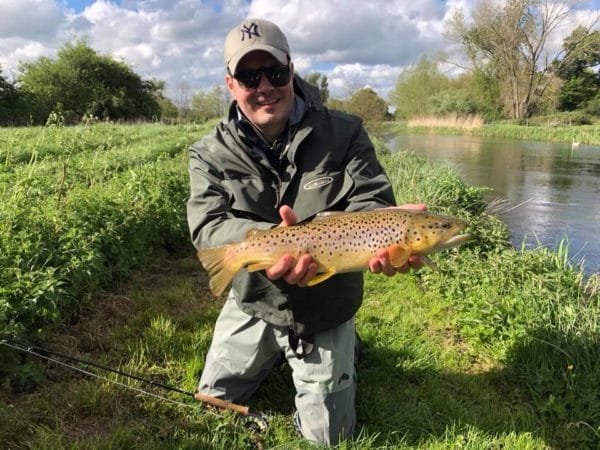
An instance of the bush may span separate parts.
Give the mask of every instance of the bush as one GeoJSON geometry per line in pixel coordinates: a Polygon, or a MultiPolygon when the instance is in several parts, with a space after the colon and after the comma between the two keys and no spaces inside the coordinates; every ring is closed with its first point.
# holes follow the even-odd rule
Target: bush
{"type": "Polygon", "coordinates": [[[518,122],[519,125],[546,126],[554,127],[567,126],[588,125],[592,123],[592,117],[587,112],[581,111],[571,111],[567,112],[562,112],[549,115],[531,117],[526,119],[520,119],[518,122]]]}
{"type": "Polygon", "coordinates": [[[465,89],[457,89],[453,90],[442,91],[428,100],[432,106],[431,111],[433,115],[441,116],[453,114],[452,113],[463,116],[476,114],[480,112],[476,103],[469,92],[465,89]]]}
{"type": "Polygon", "coordinates": [[[600,115],[600,94],[593,99],[586,103],[584,108],[584,112],[589,115],[599,117],[600,115]]]}

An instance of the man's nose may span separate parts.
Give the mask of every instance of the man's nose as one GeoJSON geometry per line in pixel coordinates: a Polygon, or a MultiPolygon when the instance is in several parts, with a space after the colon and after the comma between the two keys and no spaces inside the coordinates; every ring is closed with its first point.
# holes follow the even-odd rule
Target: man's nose
{"type": "Polygon", "coordinates": [[[261,91],[270,90],[274,88],[273,86],[268,79],[264,72],[260,72],[260,79],[259,83],[257,87],[257,91],[261,91]]]}

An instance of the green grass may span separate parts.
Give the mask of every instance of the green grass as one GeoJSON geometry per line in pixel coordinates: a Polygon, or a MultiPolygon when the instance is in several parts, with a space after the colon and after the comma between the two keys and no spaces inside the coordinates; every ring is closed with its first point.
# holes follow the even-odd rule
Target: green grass
{"type": "MultiPolygon", "coordinates": [[[[441,295],[435,284],[457,285],[458,272],[468,272],[473,282],[484,278],[474,272],[468,250],[464,261],[446,265],[441,273],[428,272],[393,278],[368,275],[365,301],[356,321],[365,346],[365,355],[359,366],[358,416],[361,427],[356,437],[341,448],[580,448],[594,448],[598,440],[598,342],[589,341],[599,330],[590,317],[598,317],[598,305],[580,304],[571,296],[562,299],[572,307],[548,300],[542,309],[538,304],[530,307],[533,312],[552,307],[557,319],[541,328],[540,323],[498,324],[483,317],[479,321],[493,328],[499,339],[489,339],[487,334],[473,334],[470,318],[490,300],[480,297],[479,304],[467,288],[468,306],[451,292],[441,295]],[[524,332],[506,334],[507,330],[524,332]]],[[[187,397],[149,389],[192,407],[184,407],[143,396],[106,382],[87,378],[50,364],[41,385],[28,393],[2,393],[0,439],[15,448],[253,448],[259,440],[265,448],[314,448],[298,440],[292,427],[293,387],[287,367],[276,370],[252,401],[251,408],[268,414],[271,426],[266,434],[257,436],[247,432],[232,413],[219,417],[187,397]]],[[[205,277],[194,257],[157,259],[156,266],[138,274],[118,292],[99,296],[76,324],[58,330],[48,344],[57,350],[93,358],[110,365],[191,391],[200,373],[221,301],[210,298],[205,277]]],[[[481,269],[481,273],[497,270],[499,261],[488,261],[481,269]]],[[[109,374],[110,379],[148,388],[109,374]]],[[[516,261],[527,255],[510,255],[516,261]]]]}
{"type": "MultiPolygon", "coordinates": [[[[181,220],[185,213],[185,200],[189,189],[187,185],[187,146],[208,131],[209,127],[148,125],[144,126],[99,124],[94,126],[0,129],[0,275],[0,336],[31,335],[43,336],[48,326],[63,321],[76,314],[83,297],[93,291],[113,284],[126,277],[158,248],[175,248],[189,245],[185,221],[181,220]]],[[[0,372],[5,369],[0,362],[0,372]]]]}
{"type": "MultiPolygon", "coordinates": [[[[566,244],[557,251],[512,249],[505,225],[486,213],[481,189],[464,185],[453,171],[428,164],[412,155],[389,153],[375,140],[382,161],[393,180],[399,202],[426,202],[431,210],[467,218],[474,239],[462,248],[433,256],[441,271],[424,270],[394,278],[367,274],[364,304],[357,317],[357,326],[366,350],[359,365],[357,406],[359,429],[353,438],[339,446],[346,449],[496,449],[594,449],[600,445],[600,279],[585,279],[579,268],[570,266],[566,244]]],[[[297,437],[292,421],[294,389],[287,365],[275,370],[251,401],[251,410],[265,412],[271,426],[265,434],[251,434],[234,413],[218,413],[183,395],[161,391],[115,375],[101,374],[108,378],[167,397],[184,405],[171,403],[20,354],[10,354],[20,362],[16,373],[4,378],[0,393],[0,441],[8,448],[43,449],[185,448],[220,449],[257,448],[298,449],[318,448],[297,437]]],[[[194,391],[222,301],[211,297],[206,278],[189,245],[166,251],[158,246],[148,251],[142,265],[129,267],[131,275],[83,292],[76,314],[51,326],[44,343],[55,350],[99,362],[189,391],[194,391]]],[[[139,142],[105,160],[129,161],[122,173],[136,173],[135,166],[148,171],[154,156],[141,163],[130,155],[152,145],[143,143],[155,135],[143,127],[114,128],[115,136],[139,136],[139,142]]],[[[166,160],[175,172],[152,169],[154,184],[161,185],[161,176],[179,173],[185,183],[185,158],[165,143],[166,160]]],[[[107,187],[115,196],[130,189],[108,176],[89,185],[107,187]]],[[[160,209],[159,221],[171,222],[182,211],[160,209]]],[[[85,190],[78,180],[67,192],[70,197],[77,188],[86,199],[85,190]]],[[[174,131],[171,145],[178,148],[182,130],[174,131]]],[[[11,163],[5,172],[25,173],[11,163]]],[[[72,154],[71,163],[87,150],[83,148],[72,154]]],[[[56,160],[56,153],[46,156],[49,164],[56,160]]],[[[20,165],[32,165],[25,155],[20,165]]],[[[113,197],[105,195],[98,198],[104,203],[113,197]]],[[[34,142],[37,135],[32,133],[26,142],[34,142]]],[[[79,128],[60,132],[82,132],[79,128]]]]}

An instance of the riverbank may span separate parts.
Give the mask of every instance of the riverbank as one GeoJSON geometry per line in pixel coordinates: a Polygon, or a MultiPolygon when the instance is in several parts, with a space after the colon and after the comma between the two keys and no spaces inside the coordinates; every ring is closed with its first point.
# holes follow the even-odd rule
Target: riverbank
{"type": "MultiPolygon", "coordinates": [[[[391,153],[374,137],[380,158],[394,185],[399,202],[422,201],[433,211],[466,218],[473,239],[461,248],[431,256],[440,268],[390,278],[367,273],[364,304],[357,317],[357,327],[366,348],[359,366],[357,404],[359,428],[355,437],[343,446],[348,449],[461,448],[594,448],[600,437],[600,280],[586,282],[559,252],[512,249],[504,223],[486,214],[481,188],[465,185],[456,173],[412,155],[391,153]]],[[[0,207],[1,214],[12,213],[11,229],[5,228],[3,247],[12,251],[0,260],[3,279],[21,290],[0,290],[4,318],[21,306],[32,324],[45,324],[44,344],[61,352],[124,370],[192,392],[203,367],[214,324],[223,300],[211,297],[205,275],[189,246],[173,250],[173,244],[187,239],[182,201],[187,193],[186,143],[204,133],[207,129],[171,129],[143,126],[126,128],[38,130],[49,135],[14,138],[10,141],[46,157],[36,162],[32,152],[11,152],[13,164],[2,165],[3,192],[11,194],[0,207]],[[32,254],[51,231],[52,253],[69,257],[35,260],[32,254]],[[110,279],[106,271],[108,265],[121,271],[110,279]],[[44,309],[33,308],[31,291],[44,309]],[[41,265],[30,271],[32,262],[41,265]],[[157,240],[156,227],[163,236],[157,240]]],[[[315,449],[297,437],[293,423],[293,386],[286,365],[275,371],[252,399],[251,410],[267,413],[270,428],[263,435],[247,431],[233,413],[217,414],[186,396],[161,391],[109,373],[101,380],[18,354],[4,353],[0,363],[21,362],[15,374],[4,378],[0,390],[0,440],[9,448],[203,448],[210,449],[273,448],[315,449]],[[115,380],[133,388],[149,389],[179,403],[175,404],[115,385],[115,380]]],[[[15,320],[3,322],[3,332],[15,330],[15,320]]]]}
{"type": "Polygon", "coordinates": [[[509,123],[494,123],[486,124],[479,128],[428,127],[421,126],[415,127],[407,127],[405,123],[387,122],[384,129],[389,133],[412,134],[438,134],[495,137],[511,139],[532,140],[575,143],[580,146],[584,144],[595,145],[600,145],[600,125],[555,126],[543,125],[517,125],[509,123]]]}

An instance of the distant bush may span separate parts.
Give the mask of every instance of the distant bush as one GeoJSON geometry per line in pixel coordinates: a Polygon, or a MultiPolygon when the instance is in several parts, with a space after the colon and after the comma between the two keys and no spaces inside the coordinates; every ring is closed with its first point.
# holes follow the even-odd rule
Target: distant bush
{"type": "Polygon", "coordinates": [[[153,80],[144,80],[128,65],[109,56],[101,55],[87,45],[85,41],[67,43],[59,50],[55,59],[41,57],[34,61],[22,64],[17,80],[19,95],[28,100],[25,117],[31,117],[35,124],[44,124],[50,113],[60,113],[68,124],[79,123],[84,116],[98,117],[103,120],[154,120],[162,115],[159,100],[163,99],[164,82],[153,80]]]}
{"type": "Polygon", "coordinates": [[[343,111],[361,117],[365,123],[372,127],[374,124],[378,124],[384,121],[392,119],[388,111],[388,105],[372,88],[362,88],[354,92],[347,100],[334,99],[329,99],[327,103],[327,108],[343,111]]]}
{"type": "Polygon", "coordinates": [[[456,115],[462,116],[475,115],[478,113],[478,106],[471,93],[465,89],[454,89],[440,92],[429,99],[432,109],[432,113],[437,116],[456,115]]]}
{"type": "Polygon", "coordinates": [[[600,95],[586,103],[584,110],[584,112],[593,116],[600,117],[600,95]]]}
{"type": "Polygon", "coordinates": [[[520,119],[517,124],[521,125],[544,126],[551,127],[568,126],[587,125],[592,124],[592,117],[586,112],[580,110],[576,111],[561,112],[548,115],[539,116],[535,116],[525,119],[520,119]]]}

